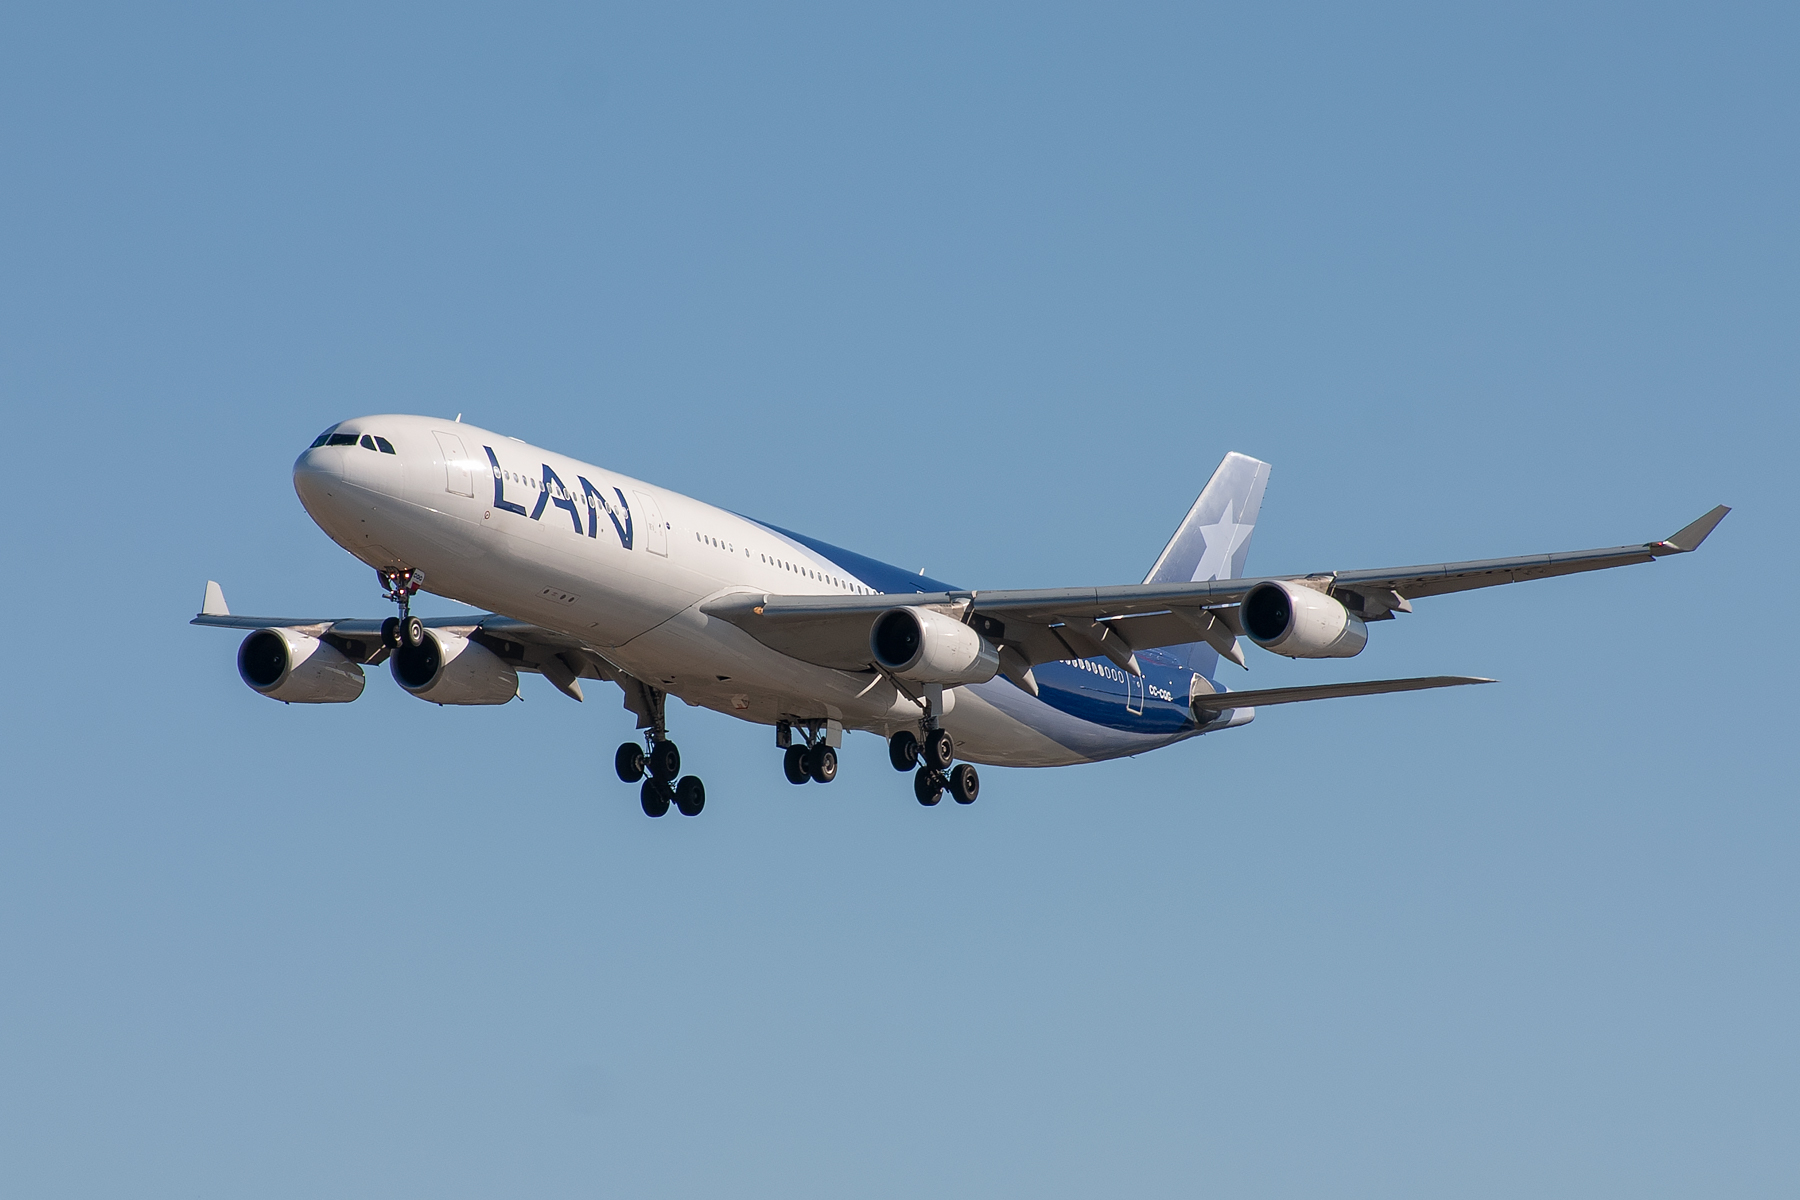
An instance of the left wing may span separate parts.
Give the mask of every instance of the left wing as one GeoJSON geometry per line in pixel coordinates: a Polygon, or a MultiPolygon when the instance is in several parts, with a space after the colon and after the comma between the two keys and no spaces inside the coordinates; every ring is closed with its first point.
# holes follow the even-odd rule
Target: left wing
{"type": "Polygon", "coordinates": [[[1390,619],[1394,613],[1410,611],[1409,599],[1633,564],[1696,549],[1730,510],[1720,505],[1668,538],[1648,543],[1582,551],[1409,567],[1282,576],[1078,588],[841,596],[781,596],[749,592],[730,593],[702,605],[702,612],[742,628],[763,644],[802,661],[847,671],[876,670],[869,642],[872,623],[881,613],[901,605],[930,608],[964,621],[1001,649],[1002,667],[1010,679],[1039,663],[1101,656],[1136,674],[1135,650],[1205,641],[1242,666],[1237,605],[1252,588],[1266,581],[1296,582],[1334,597],[1365,620],[1390,619]]]}

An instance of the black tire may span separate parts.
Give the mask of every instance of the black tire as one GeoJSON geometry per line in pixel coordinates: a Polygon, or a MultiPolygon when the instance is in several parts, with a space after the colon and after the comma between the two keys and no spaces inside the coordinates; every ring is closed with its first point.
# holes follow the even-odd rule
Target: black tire
{"type": "Polygon", "coordinates": [[[947,771],[955,760],[954,742],[948,731],[940,728],[927,732],[922,748],[924,761],[926,765],[940,772],[947,771]]]}
{"type": "Polygon", "coordinates": [[[966,805],[971,804],[977,799],[980,787],[978,774],[975,768],[968,764],[961,764],[954,768],[949,775],[949,789],[953,798],[960,804],[966,805]]]}
{"type": "Polygon", "coordinates": [[[922,767],[915,773],[914,782],[915,795],[921,805],[934,806],[940,802],[944,788],[944,778],[942,774],[928,767],[922,767]]]}
{"type": "Polygon", "coordinates": [[[674,796],[674,803],[682,815],[689,817],[698,816],[705,806],[705,788],[699,777],[689,775],[682,778],[676,786],[674,796]]]}
{"type": "Polygon", "coordinates": [[[918,764],[920,751],[918,739],[910,730],[901,730],[889,739],[890,762],[897,771],[905,772],[913,770],[918,764]]]}
{"type": "Polygon", "coordinates": [[[788,749],[784,755],[783,768],[786,777],[791,784],[799,785],[809,782],[811,775],[806,764],[807,748],[803,746],[795,746],[788,749]]]}
{"type": "Polygon", "coordinates": [[[833,747],[822,744],[813,748],[806,756],[806,769],[811,779],[822,784],[828,784],[834,780],[838,769],[838,755],[833,747]]]}
{"type": "Polygon", "coordinates": [[[648,770],[653,777],[665,783],[673,783],[680,774],[681,762],[680,753],[675,743],[664,739],[654,745],[648,757],[648,770]]]}
{"type": "Polygon", "coordinates": [[[400,623],[399,630],[400,639],[403,646],[407,648],[416,648],[423,645],[425,640],[425,631],[421,619],[415,616],[410,616],[400,623]]]}
{"type": "Polygon", "coordinates": [[[643,749],[635,743],[627,742],[619,746],[615,755],[615,769],[621,781],[628,784],[637,782],[644,777],[646,762],[643,749]]]}
{"type": "Polygon", "coordinates": [[[400,648],[400,619],[396,616],[387,618],[382,622],[380,636],[382,645],[390,651],[400,648]]]}
{"type": "Polygon", "coordinates": [[[666,782],[651,778],[646,778],[643,783],[640,794],[642,808],[646,815],[653,818],[664,816],[669,810],[671,799],[671,790],[666,782]]]}

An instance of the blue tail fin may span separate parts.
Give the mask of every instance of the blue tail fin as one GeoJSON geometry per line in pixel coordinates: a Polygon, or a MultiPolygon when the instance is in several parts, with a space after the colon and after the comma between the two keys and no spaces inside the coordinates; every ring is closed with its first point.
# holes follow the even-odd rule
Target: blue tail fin
{"type": "MultiPolygon", "coordinates": [[[[1252,533],[1271,468],[1265,462],[1234,452],[1227,454],[1144,579],[1145,583],[1202,581],[1243,577],[1252,533]]],[[[1168,652],[1211,680],[1220,656],[1202,641],[1185,647],[1170,647],[1168,652]]]]}

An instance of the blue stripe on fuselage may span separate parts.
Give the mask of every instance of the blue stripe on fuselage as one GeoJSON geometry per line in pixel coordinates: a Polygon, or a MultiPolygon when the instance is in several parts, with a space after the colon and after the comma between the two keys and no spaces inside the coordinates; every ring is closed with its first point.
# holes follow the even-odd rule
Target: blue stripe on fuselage
{"type": "Polygon", "coordinates": [[[1144,651],[1136,655],[1144,677],[1136,680],[1105,658],[1066,660],[1036,665],[1032,670],[1039,687],[1039,698],[1056,709],[1098,725],[1139,734],[1175,734],[1194,727],[1188,701],[1193,673],[1157,651],[1144,651]]]}
{"type": "Polygon", "coordinates": [[[952,591],[954,586],[921,574],[912,574],[902,569],[810,537],[763,522],[755,522],[798,543],[836,563],[845,574],[854,576],[863,583],[883,593],[915,593],[952,591]]]}

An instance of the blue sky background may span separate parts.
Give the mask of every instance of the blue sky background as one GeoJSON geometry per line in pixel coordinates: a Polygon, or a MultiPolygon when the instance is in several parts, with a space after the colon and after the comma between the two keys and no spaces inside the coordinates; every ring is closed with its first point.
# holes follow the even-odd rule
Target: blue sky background
{"type": "Polygon", "coordinates": [[[40,1197],[1768,1196],[1800,1189],[1795,728],[1797,23],[1790,5],[1071,7],[356,6],[11,6],[0,13],[0,402],[10,446],[0,730],[0,1191],[40,1197]],[[381,615],[372,577],[310,524],[290,488],[293,456],[338,418],[397,409],[467,418],[969,587],[1137,581],[1225,450],[1274,463],[1250,569],[1299,572],[1586,547],[1660,538],[1721,501],[1738,509],[1696,557],[1420,603],[1351,663],[1291,663],[1257,651],[1235,687],[1455,671],[1501,677],[1489,689],[1271,709],[1249,727],[1132,761],[1045,772],[988,770],[978,805],[921,810],[872,737],[852,737],[837,784],[789,787],[767,731],[681,708],[674,729],[712,799],[704,819],[647,821],[609,763],[632,723],[609,686],[576,706],[533,677],[521,705],[462,712],[416,703],[378,672],[354,707],[280,707],[236,680],[231,634],[187,627],[210,576],[240,612],[381,615]]]}

